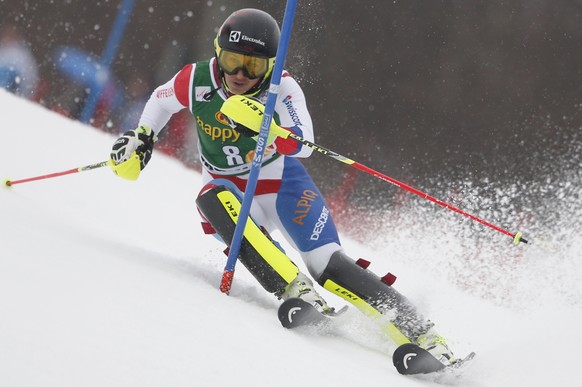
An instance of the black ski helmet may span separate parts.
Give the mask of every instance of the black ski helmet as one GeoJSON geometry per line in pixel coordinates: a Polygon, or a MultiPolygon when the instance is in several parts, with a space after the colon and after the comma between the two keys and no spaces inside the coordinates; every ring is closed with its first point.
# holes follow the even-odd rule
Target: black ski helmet
{"type": "Polygon", "coordinates": [[[219,57],[221,50],[226,50],[257,57],[266,58],[269,60],[268,71],[263,78],[267,79],[271,75],[278,46],[280,35],[280,29],[275,19],[267,13],[261,10],[250,8],[246,8],[234,12],[227,18],[219,29],[216,37],[214,43],[216,57],[219,57]]]}

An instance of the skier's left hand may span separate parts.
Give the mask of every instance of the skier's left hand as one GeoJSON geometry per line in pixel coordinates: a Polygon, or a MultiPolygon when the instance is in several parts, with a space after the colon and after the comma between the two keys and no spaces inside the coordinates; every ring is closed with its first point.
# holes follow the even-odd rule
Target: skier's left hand
{"type": "Polygon", "coordinates": [[[258,132],[255,131],[239,123],[237,123],[229,119],[229,123],[233,130],[234,130],[240,134],[244,137],[253,137],[258,135],[258,132]]]}
{"type": "MultiPolygon", "coordinates": [[[[247,135],[241,132],[241,134],[250,137],[256,136],[260,131],[264,115],[265,106],[255,99],[239,95],[233,95],[224,102],[220,110],[228,119],[231,123],[231,127],[236,128],[237,125],[243,131],[250,131],[247,135]]],[[[272,137],[269,143],[273,141],[275,136],[280,136],[287,137],[288,131],[276,124],[275,120],[271,120],[270,131],[270,137],[272,137]]]]}

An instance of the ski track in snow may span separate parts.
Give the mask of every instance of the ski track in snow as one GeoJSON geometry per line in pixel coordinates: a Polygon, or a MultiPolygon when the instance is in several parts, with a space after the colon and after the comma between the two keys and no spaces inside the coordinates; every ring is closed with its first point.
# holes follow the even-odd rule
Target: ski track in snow
{"type": "MultiPolygon", "coordinates": [[[[415,302],[435,323],[459,357],[476,350],[477,356],[463,377],[445,382],[399,376],[391,363],[392,346],[357,310],[348,311],[337,328],[325,333],[287,331],[280,326],[276,315],[278,300],[264,292],[240,264],[237,268],[233,290],[229,298],[217,290],[225,260],[221,244],[202,233],[194,201],[201,185],[199,174],[156,152],[138,182],[123,181],[106,168],[0,189],[0,237],[0,386],[219,386],[374,385],[413,386],[447,385],[472,386],[575,386],[579,358],[577,344],[582,343],[581,283],[580,236],[572,229],[568,246],[553,251],[533,244],[519,247],[524,252],[515,267],[498,272],[488,266],[486,274],[497,278],[476,290],[467,285],[480,277],[479,266],[466,266],[457,236],[439,235],[439,244],[416,242],[414,235],[425,232],[418,224],[410,233],[395,231],[394,239],[380,246],[366,246],[343,237],[346,251],[356,258],[362,256],[374,261],[370,269],[382,275],[389,270],[398,275],[397,288],[415,302]],[[485,287],[495,294],[507,294],[510,302],[484,296],[485,287]]],[[[0,177],[17,179],[60,171],[105,160],[115,137],[65,118],[0,90],[2,110],[0,177]]],[[[343,300],[328,294],[326,298],[333,306],[344,306],[343,300]]],[[[299,258],[291,252],[291,257],[303,268],[299,258]]],[[[466,227],[457,218],[455,227],[466,227]]],[[[507,243],[503,248],[516,249],[507,243]]]]}

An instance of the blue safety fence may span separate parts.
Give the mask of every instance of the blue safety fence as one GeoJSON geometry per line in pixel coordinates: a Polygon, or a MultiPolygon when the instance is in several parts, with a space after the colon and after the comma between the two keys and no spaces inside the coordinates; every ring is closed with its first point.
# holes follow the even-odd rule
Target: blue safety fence
{"type": "Polygon", "coordinates": [[[95,112],[98,103],[106,86],[110,80],[110,67],[115,57],[115,55],[123,37],[124,32],[133,10],[135,4],[135,0],[122,0],[119,11],[116,17],[115,21],[108,39],[106,47],[96,67],[96,75],[94,81],[89,89],[89,94],[85,105],[81,115],[80,120],[85,123],[89,123],[95,112]]]}

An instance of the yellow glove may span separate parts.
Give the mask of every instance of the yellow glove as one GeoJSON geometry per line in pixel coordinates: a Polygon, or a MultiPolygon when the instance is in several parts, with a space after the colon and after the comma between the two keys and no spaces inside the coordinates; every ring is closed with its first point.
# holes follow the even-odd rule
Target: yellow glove
{"type": "MultiPolygon", "coordinates": [[[[250,137],[259,133],[261,127],[264,114],[264,105],[255,99],[240,95],[233,95],[226,100],[221,107],[221,111],[231,122],[232,127],[246,137],[250,137]]],[[[288,138],[289,131],[281,127],[272,119],[267,144],[271,144],[277,136],[284,138],[288,138]]]]}
{"type": "Polygon", "coordinates": [[[141,171],[145,168],[151,157],[155,141],[158,141],[155,134],[148,126],[141,126],[134,130],[128,131],[121,136],[114,144],[111,151],[109,163],[114,173],[123,178],[129,180],[137,180],[141,171]]]}

